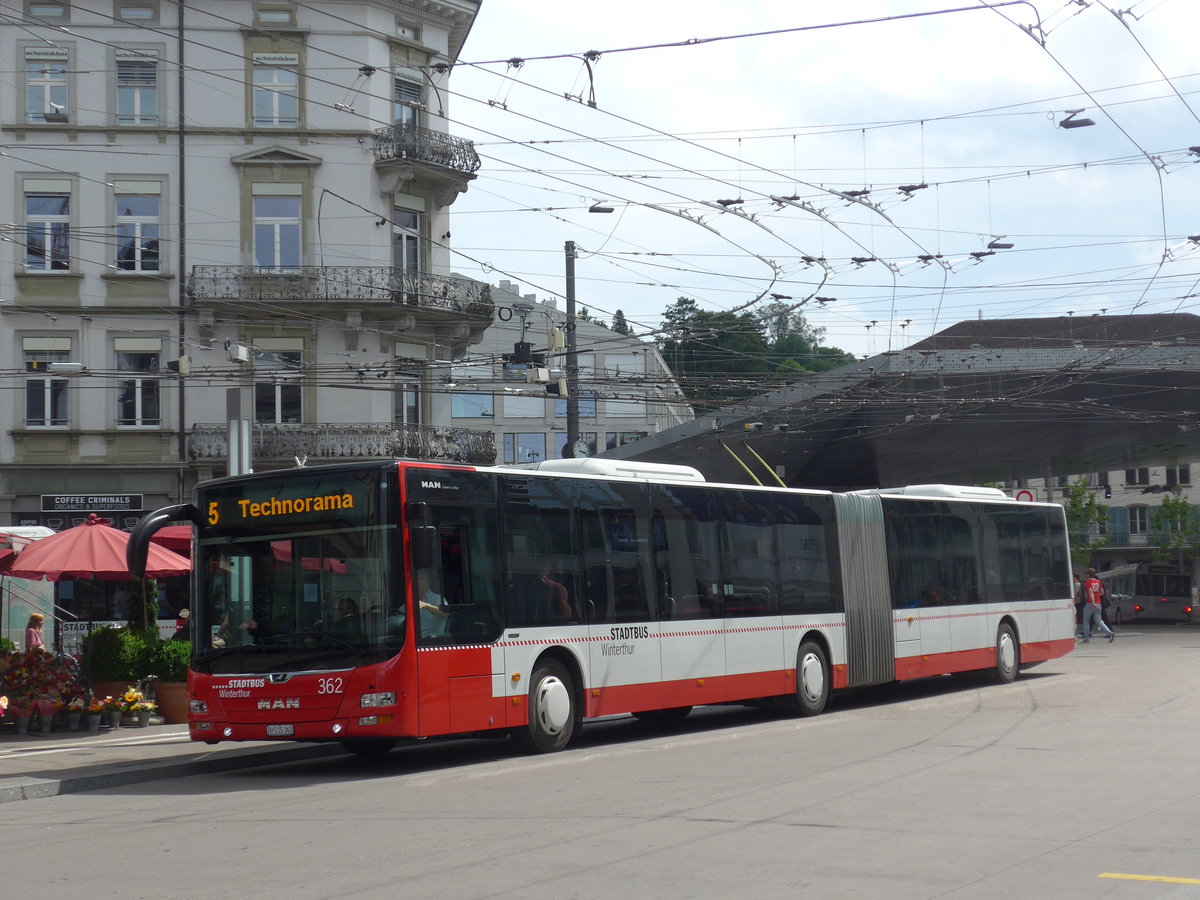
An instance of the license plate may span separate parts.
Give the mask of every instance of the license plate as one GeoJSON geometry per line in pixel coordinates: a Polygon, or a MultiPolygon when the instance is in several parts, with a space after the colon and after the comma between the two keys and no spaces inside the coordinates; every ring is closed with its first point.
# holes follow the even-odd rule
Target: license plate
{"type": "Polygon", "coordinates": [[[266,735],[270,737],[294,736],[294,726],[290,724],[281,725],[278,724],[274,725],[268,725],[266,728],[266,735]]]}

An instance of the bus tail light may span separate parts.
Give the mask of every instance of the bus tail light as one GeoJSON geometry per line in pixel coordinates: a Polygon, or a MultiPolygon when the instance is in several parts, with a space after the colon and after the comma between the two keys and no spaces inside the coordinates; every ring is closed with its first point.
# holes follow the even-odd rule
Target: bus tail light
{"type": "Polygon", "coordinates": [[[372,708],[390,706],[396,705],[396,692],[377,692],[362,695],[360,702],[360,706],[364,708],[372,708]]]}

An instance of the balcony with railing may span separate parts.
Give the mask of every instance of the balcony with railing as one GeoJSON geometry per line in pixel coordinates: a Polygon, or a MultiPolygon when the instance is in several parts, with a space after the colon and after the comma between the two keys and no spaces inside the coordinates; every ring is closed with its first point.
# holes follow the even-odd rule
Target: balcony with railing
{"type": "MultiPolygon", "coordinates": [[[[490,466],[496,462],[494,433],[449,427],[367,423],[342,424],[256,424],[252,426],[251,448],[253,460],[261,462],[285,462],[291,465],[295,459],[306,460],[310,465],[325,462],[401,458],[490,466]]],[[[195,424],[187,440],[188,457],[194,461],[228,459],[228,426],[224,424],[195,424]]]]}
{"type": "Polygon", "coordinates": [[[358,306],[388,305],[447,312],[487,325],[492,320],[493,304],[489,285],[469,279],[424,273],[389,266],[301,266],[286,268],[228,265],[194,265],[188,283],[188,293],[195,304],[246,300],[276,303],[307,303],[358,306]]]}
{"type": "MultiPolygon", "coordinates": [[[[375,130],[374,146],[376,168],[382,173],[393,173],[401,183],[415,178],[422,180],[434,189],[436,201],[441,205],[449,205],[476,175],[481,163],[471,141],[409,123],[398,123],[375,130]]],[[[396,186],[388,185],[393,191],[396,186]]]]}

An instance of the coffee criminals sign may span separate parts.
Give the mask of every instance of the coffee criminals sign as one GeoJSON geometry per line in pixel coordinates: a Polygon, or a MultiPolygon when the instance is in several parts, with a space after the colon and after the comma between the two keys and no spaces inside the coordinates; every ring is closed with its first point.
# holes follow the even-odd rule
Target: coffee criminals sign
{"type": "Polygon", "coordinates": [[[76,494],[72,495],[41,495],[41,512],[141,511],[143,507],[143,494],[91,494],[83,495],[76,494]]]}

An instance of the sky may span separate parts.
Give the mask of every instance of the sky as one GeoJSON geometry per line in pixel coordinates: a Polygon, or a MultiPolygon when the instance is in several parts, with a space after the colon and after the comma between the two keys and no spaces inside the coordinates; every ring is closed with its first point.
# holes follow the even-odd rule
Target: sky
{"type": "Polygon", "coordinates": [[[1196,311],[1200,280],[1200,60],[1195,51],[1200,5],[1192,0],[1141,0],[1122,7],[1098,2],[1008,2],[987,9],[969,0],[842,0],[832,3],[755,0],[572,0],[485,0],[451,77],[447,106],[452,133],[474,141],[483,163],[478,177],[452,207],[454,271],[565,304],[565,241],[575,241],[577,305],[608,321],[619,308],[638,334],[653,335],[667,306],[685,296],[707,310],[754,310],[776,298],[797,306],[828,344],[863,356],[900,349],[964,319],[1196,311]],[[1095,125],[1061,128],[1072,112],[1095,125]]]}

